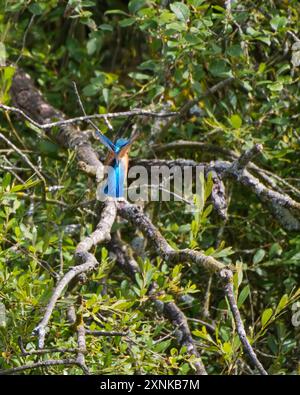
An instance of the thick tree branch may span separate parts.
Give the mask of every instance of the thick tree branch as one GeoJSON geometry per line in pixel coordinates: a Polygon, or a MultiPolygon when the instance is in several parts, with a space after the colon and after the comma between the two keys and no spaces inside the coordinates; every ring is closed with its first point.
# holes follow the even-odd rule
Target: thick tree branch
{"type": "Polygon", "coordinates": [[[211,256],[207,256],[198,251],[188,249],[178,250],[173,249],[146,215],[135,205],[133,205],[125,201],[120,201],[118,204],[118,212],[120,216],[127,219],[141,230],[142,230],[161,257],[167,261],[176,262],[184,261],[193,262],[212,271],[217,271],[223,269],[225,266],[220,262],[216,260],[211,256]]]}
{"type": "MultiPolygon", "coordinates": [[[[248,162],[248,153],[240,163],[238,158],[236,162],[220,161],[212,161],[209,163],[198,163],[194,160],[182,159],[169,160],[159,159],[133,159],[130,164],[132,166],[138,165],[143,166],[150,171],[152,166],[166,166],[170,168],[177,166],[181,167],[182,169],[186,166],[194,167],[198,166],[203,168],[206,175],[210,172],[216,173],[220,179],[224,181],[226,178],[230,178],[247,188],[257,196],[268,208],[278,221],[285,229],[295,231],[300,230],[300,203],[291,198],[290,196],[283,192],[279,192],[274,190],[270,187],[265,186],[259,179],[250,173],[245,167],[248,162]]],[[[249,168],[252,166],[249,162],[249,168]]],[[[250,161],[252,157],[250,154],[250,161]]]]}
{"type": "MultiPolygon", "coordinates": [[[[57,126],[58,131],[54,132],[48,129],[54,118],[59,121],[65,121],[66,119],[65,115],[53,107],[47,102],[44,99],[42,95],[35,86],[30,76],[19,68],[14,75],[10,92],[17,112],[20,115],[24,117],[30,122],[37,127],[43,126],[42,127],[57,143],[63,147],[68,148],[75,149],[77,154],[78,159],[83,161],[90,166],[103,167],[97,155],[88,139],[88,136],[70,123],[57,126]]],[[[6,107],[2,105],[0,106],[5,109],[6,107]]]]}

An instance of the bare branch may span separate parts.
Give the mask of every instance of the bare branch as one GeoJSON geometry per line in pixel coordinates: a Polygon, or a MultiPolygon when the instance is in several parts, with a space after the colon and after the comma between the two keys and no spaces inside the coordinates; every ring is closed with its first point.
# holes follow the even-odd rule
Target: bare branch
{"type": "Polygon", "coordinates": [[[159,154],[164,153],[170,151],[179,151],[189,149],[201,152],[208,152],[214,154],[220,154],[235,159],[239,156],[234,151],[212,144],[197,141],[177,140],[169,143],[163,144],[157,144],[150,147],[150,154],[153,150],[154,153],[159,154]]]}
{"type": "Polygon", "coordinates": [[[188,325],[186,316],[184,314],[174,302],[169,302],[164,304],[163,312],[168,318],[178,329],[180,333],[180,343],[182,346],[186,346],[188,354],[196,357],[196,361],[193,362],[196,368],[197,374],[202,375],[207,375],[207,373],[199,354],[197,350],[194,342],[188,325]]]}
{"type": "MultiPolygon", "coordinates": [[[[6,142],[23,160],[25,162],[29,165],[43,183],[43,184],[46,189],[46,181],[44,177],[40,172],[38,169],[23,152],[17,147],[8,139],[1,133],[0,134],[0,138],[6,142]]],[[[1,103],[0,105],[1,107],[1,103]]]]}
{"type": "Polygon", "coordinates": [[[72,359],[62,359],[58,360],[51,360],[41,361],[34,363],[26,365],[19,366],[14,368],[3,370],[0,371],[0,375],[8,375],[13,374],[27,370],[30,370],[42,367],[61,366],[59,365],[68,366],[78,366],[82,369],[82,365],[81,367],[76,360],[72,359]]]}
{"type": "Polygon", "coordinates": [[[214,208],[219,216],[220,216],[222,220],[226,220],[227,218],[227,213],[228,207],[225,188],[224,184],[222,180],[214,170],[212,174],[213,187],[212,188],[211,197],[214,208]]]}
{"type": "Polygon", "coordinates": [[[262,152],[263,148],[264,147],[260,144],[255,144],[252,148],[244,152],[237,160],[232,163],[231,167],[230,172],[237,172],[243,170],[258,153],[262,152]]]}
{"type": "Polygon", "coordinates": [[[165,260],[175,262],[184,261],[189,262],[193,262],[212,271],[219,271],[225,267],[222,263],[210,256],[205,255],[199,251],[187,249],[181,250],[176,250],[172,248],[146,215],[136,206],[124,201],[120,201],[118,204],[118,214],[127,219],[140,229],[141,229],[152,243],[156,250],[165,260]]]}
{"type": "Polygon", "coordinates": [[[60,348],[42,349],[26,351],[21,336],[19,336],[18,339],[18,344],[20,348],[21,352],[23,356],[34,355],[38,355],[50,353],[76,353],[77,351],[77,349],[73,348],[60,348]]]}
{"type": "MultiPolygon", "coordinates": [[[[143,166],[147,169],[151,169],[152,166],[167,166],[171,168],[175,166],[183,168],[186,166],[196,167],[197,166],[203,166],[206,175],[207,174],[212,171],[217,173],[220,178],[224,181],[227,177],[232,178],[237,182],[250,190],[260,198],[260,199],[275,216],[277,220],[285,229],[295,231],[300,230],[300,204],[284,192],[278,192],[266,186],[257,178],[250,173],[247,169],[243,168],[243,159],[241,164],[236,164],[239,162],[217,161],[212,161],[209,163],[198,163],[194,160],[180,159],[171,160],[157,159],[135,159],[130,162],[130,166],[138,165],[143,166]]],[[[246,155],[245,161],[248,160],[246,155]]],[[[250,163],[249,168],[252,166],[250,163]]]]}
{"type": "Polygon", "coordinates": [[[82,122],[92,121],[90,120],[95,119],[108,119],[121,118],[128,117],[133,115],[138,116],[165,118],[172,117],[178,114],[177,112],[157,112],[149,110],[141,109],[135,109],[127,111],[111,113],[101,114],[86,115],[63,120],[54,122],[50,122],[42,124],[37,122],[24,112],[20,109],[15,107],[5,105],[0,103],[0,108],[4,109],[4,110],[16,113],[20,115],[31,123],[38,128],[44,130],[62,126],[70,125],[82,122]]]}
{"type": "Polygon", "coordinates": [[[35,16],[35,14],[32,14],[32,15],[27,26],[25,31],[23,35],[22,43],[22,47],[19,55],[17,59],[14,64],[16,67],[17,65],[21,59],[22,58],[26,43],[27,36],[31,27],[32,23],[33,24],[35,16]]]}
{"type": "Polygon", "coordinates": [[[232,279],[232,272],[226,269],[224,269],[220,272],[220,276],[223,281],[225,294],[227,296],[231,311],[233,315],[239,337],[243,346],[244,350],[250,358],[254,366],[257,368],[261,375],[268,375],[268,374],[258,359],[254,351],[247,338],[245,330],[235,298],[234,293],[232,279]]]}
{"type": "Polygon", "coordinates": [[[85,374],[89,375],[89,371],[86,365],[85,360],[85,354],[87,353],[85,335],[85,330],[82,315],[80,318],[80,322],[77,327],[76,329],[77,333],[77,343],[78,345],[77,356],[76,360],[79,367],[80,366],[81,367],[85,374]]]}
{"type": "MultiPolygon", "coordinates": [[[[75,81],[73,81],[73,84],[76,96],[80,107],[85,117],[87,116],[86,112],[84,107],[80,96],[75,81]]],[[[89,119],[86,121],[96,130],[98,130],[98,127],[89,119]]]]}
{"type": "Polygon", "coordinates": [[[109,331],[108,331],[90,330],[86,329],[86,331],[85,331],[87,335],[100,336],[127,336],[128,332],[109,331]]]}

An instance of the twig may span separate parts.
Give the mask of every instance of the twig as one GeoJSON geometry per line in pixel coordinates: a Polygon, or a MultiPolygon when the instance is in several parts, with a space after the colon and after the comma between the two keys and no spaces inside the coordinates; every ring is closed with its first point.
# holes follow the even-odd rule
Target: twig
{"type": "Polygon", "coordinates": [[[62,359],[58,360],[51,360],[41,361],[34,363],[26,365],[19,366],[14,368],[3,370],[0,371],[0,375],[8,375],[16,373],[27,370],[30,370],[42,367],[47,367],[63,365],[64,366],[79,366],[82,370],[82,366],[78,364],[77,360],[71,359],[62,359]]]}
{"type": "Polygon", "coordinates": [[[33,13],[30,19],[26,29],[23,35],[22,46],[20,53],[17,59],[14,64],[16,67],[18,63],[19,62],[23,55],[23,53],[26,43],[27,36],[33,22],[35,17],[35,13],[34,15],[33,13]]]}
{"type": "MultiPolygon", "coordinates": [[[[0,134],[0,138],[6,142],[27,164],[31,167],[43,183],[45,189],[46,187],[46,181],[44,177],[37,168],[37,167],[33,165],[33,164],[27,156],[17,147],[1,133],[0,134]]],[[[1,103],[0,106],[1,108],[1,103]]]]}
{"type": "Polygon", "coordinates": [[[128,117],[133,115],[138,116],[157,117],[161,118],[165,118],[174,116],[178,114],[177,112],[171,112],[167,113],[163,112],[156,112],[148,110],[140,109],[135,109],[127,111],[111,113],[87,115],[59,121],[41,124],[37,122],[20,109],[15,107],[5,105],[0,103],[0,108],[12,112],[17,113],[27,120],[31,123],[38,128],[43,130],[61,126],[73,124],[81,122],[88,121],[95,119],[115,118],[128,117]]]}
{"type": "Polygon", "coordinates": [[[262,375],[268,375],[268,374],[258,359],[254,351],[247,338],[245,330],[235,298],[234,293],[232,279],[232,272],[226,269],[220,271],[220,276],[223,281],[224,285],[224,291],[226,296],[227,296],[230,307],[236,326],[237,331],[245,352],[247,353],[253,364],[258,370],[262,375]]]}
{"type": "MultiPolygon", "coordinates": [[[[73,81],[73,84],[76,96],[80,107],[85,117],[87,114],[84,107],[80,96],[78,91],[77,86],[75,81],[73,81]]],[[[92,120],[88,119],[87,122],[96,130],[98,130],[98,128],[92,120]]]]}
{"type": "Polygon", "coordinates": [[[164,303],[164,310],[163,308],[164,313],[172,322],[176,326],[180,332],[180,342],[182,346],[186,346],[188,354],[192,356],[195,356],[197,360],[192,362],[196,368],[197,374],[202,375],[207,375],[207,373],[199,354],[196,348],[188,325],[186,316],[184,314],[174,302],[164,303]]]}
{"type": "Polygon", "coordinates": [[[258,153],[262,152],[263,148],[264,147],[260,144],[255,144],[252,148],[246,151],[236,160],[232,163],[231,167],[232,168],[228,170],[231,172],[238,172],[244,169],[258,153]]]}
{"type": "Polygon", "coordinates": [[[203,151],[208,152],[215,154],[221,154],[227,156],[231,158],[235,159],[239,156],[234,151],[212,144],[197,141],[178,140],[165,144],[157,144],[152,146],[150,152],[153,151],[157,154],[158,153],[164,153],[168,151],[176,151],[188,149],[195,150],[201,152],[203,151]]]}
{"type": "Polygon", "coordinates": [[[59,268],[59,277],[61,278],[63,276],[64,270],[63,271],[64,265],[63,248],[63,237],[64,233],[62,230],[59,235],[58,245],[59,251],[59,259],[60,263],[59,268]]]}
{"type": "Polygon", "coordinates": [[[204,318],[209,317],[210,313],[209,312],[210,303],[211,295],[212,277],[212,274],[210,274],[209,277],[205,294],[203,310],[203,316],[206,317],[204,318]]]}
{"type": "Polygon", "coordinates": [[[19,336],[18,339],[18,344],[20,348],[21,352],[23,356],[36,355],[40,355],[50,353],[73,353],[77,352],[77,349],[73,348],[58,348],[46,349],[42,349],[26,351],[25,347],[24,346],[23,341],[21,336],[19,336]]]}
{"type": "Polygon", "coordinates": [[[128,334],[128,332],[109,331],[105,331],[93,330],[86,329],[85,331],[87,335],[100,336],[127,336],[128,334]]]}
{"type": "Polygon", "coordinates": [[[216,327],[215,326],[215,325],[209,323],[203,320],[194,318],[189,318],[188,316],[187,320],[189,321],[198,323],[206,327],[211,334],[215,334],[216,327]]]}
{"type": "Polygon", "coordinates": [[[300,40],[292,31],[288,30],[287,33],[293,37],[296,42],[300,42],[300,40]]]}
{"type": "Polygon", "coordinates": [[[39,201],[44,202],[48,204],[53,204],[58,205],[64,207],[69,207],[69,205],[68,204],[63,202],[56,199],[48,199],[50,198],[43,199],[42,197],[34,195],[31,195],[27,193],[23,192],[15,192],[14,194],[19,198],[29,199],[35,201],[39,201]]]}
{"type": "Polygon", "coordinates": [[[78,345],[77,356],[76,360],[79,367],[80,366],[85,374],[89,375],[89,370],[86,365],[85,360],[85,354],[87,353],[85,335],[85,330],[82,315],[80,318],[80,323],[78,324],[76,329],[77,333],[77,343],[78,345]]]}

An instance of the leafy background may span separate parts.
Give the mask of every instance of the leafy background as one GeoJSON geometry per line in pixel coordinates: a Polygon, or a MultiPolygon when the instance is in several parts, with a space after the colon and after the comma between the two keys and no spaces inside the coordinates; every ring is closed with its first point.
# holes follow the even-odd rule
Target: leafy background
{"type": "MultiPolygon", "coordinates": [[[[260,142],[265,148],[256,163],[288,181],[295,188],[283,187],[299,202],[299,152],[300,136],[299,125],[300,7],[298,1],[231,1],[231,9],[225,1],[190,0],[177,2],[164,0],[48,1],[2,0],[0,18],[0,102],[10,104],[9,90],[16,64],[28,72],[48,101],[70,117],[81,115],[71,81],[76,81],[88,114],[114,112],[137,107],[158,110],[177,110],[189,100],[197,98],[210,87],[229,76],[235,81],[223,91],[199,101],[182,122],[175,122],[162,134],[157,134],[157,125],[144,121],[141,139],[134,146],[131,157],[148,157],[150,143],[162,144],[180,139],[198,141],[241,152],[260,142]]],[[[58,185],[64,187],[47,193],[53,204],[45,204],[41,198],[41,185],[17,154],[0,142],[1,187],[0,194],[0,297],[2,305],[0,315],[0,367],[7,368],[35,361],[35,356],[20,356],[17,340],[21,335],[30,350],[36,346],[30,333],[39,320],[54,284],[52,271],[65,270],[73,265],[73,253],[80,238],[92,231],[96,220],[92,209],[88,210],[83,203],[95,198],[95,187],[77,168],[74,152],[63,150],[42,132],[7,113],[1,113],[1,132],[10,138],[42,171],[49,185],[58,185]],[[6,168],[24,168],[15,172],[6,168]]],[[[217,281],[200,268],[183,264],[169,267],[158,257],[143,250],[139,263],[142,272],[135,287],[116,266],[105,248],[98,248],[95,255],[103,261],[99,270],[78,292],[84,297],[83,314],[90,329],[129,330],[129,338],[88,338],[86,360],[93,373],[121,373],[182,374],[193,373],[193,362],[184,348],[178,348],[174,328],[158,314],[147,294],[147,287],[154,278],[166,293],[166,300],[174,299],[185,313],[210,374],[250,374],[237,334],[232,329],[232,318],[217,281]],[[207,284],[212,280],[209,313],[205,308],[207,284]],[[214,334],[209,334],[200,321],[205,320],[216,327],[214,334]]],[[[164,202],[149,204],[148,212],[170,243],[182,248],[199,248],[236,268],[235,283],[239,306],[251,341],[269,372],[275,374],[299,374],[299,327],[293,326],[291,321],[299,291],[300,235],[284,230],[256,197],[240,186],[228,184],[227,191],[230,196],[229,217],[220,236],[221,221],[210,209],[209,197],[200,216],[182,212],[182,203],[164,202]]],[[[52,319],[46,346],[76,347],[72,329],[66,321],[66,310],[77,294],[61,299],[52,319]]],[[[218,158],[218,153],[184,150],[163,155],[170,158],[181,157],[204,161],[218,158]]],[[[34,371],[41,374],[81,374],[78,368],[51,367],[34,371]]],[[[129,226],[126,232],[137,240],[141,235],[129,226]]],[[[109,132],[105,124],[98,123],[104,132],[109,132]]],[[[101,154],[102,147],[95,141],[95,146],[101,154]]]]}

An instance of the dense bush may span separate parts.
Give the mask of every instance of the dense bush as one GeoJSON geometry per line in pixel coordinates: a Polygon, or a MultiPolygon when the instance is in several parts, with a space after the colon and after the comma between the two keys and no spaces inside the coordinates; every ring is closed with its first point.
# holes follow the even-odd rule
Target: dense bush
{"type": "MultiPolygon", "coordinates": [[[[99,1],[92,0],[44,1],[7,0],[2,2],[0,18],[0,103],[12,106],[10,89],[17,66],[30,75],[47,101],[71,118],[82,114],[71,82],[75,80],[88,114],[123,111],[136,108],[177,111],[187,103],[193,103],[183,117],[170,122],[148,118],[139,122],[140,136],[133,146],[131,158],[152,158],[151,144],[161,145],[177,140],[197,141],[212,145],[213,149],[183,149],[156,154],[168,159],[187,158],[200,162],[229,158],[219,148],[238,155],[258,143],[263,145],[263,152],[254,159],[257,166],[268,171],[274,189],[300,201],[299,155],[300,135],[299,125],[300,7],[298,1],[221,1],[189,0],[176,2],[163,0],[99,1]],[[205,94],[208,89],[229,77],[233,80],[213,94],[205,94]]],[[[129,331],[127,336],[87,337],[86,363],[93,374],[119,373],[184,374],[193,373],[193,357],[176,342],[176,328],[162,317],[148,292],[149,283],[155,281],[163,292],[162,301],[174,300],[185,314],[208,374],[252,374],[254,370],[243,351],[218,280],[200,267],[184,262],[169,265],[145,243],[137,259],[141,271],[134,284],[116,265],[108,247],[98,246],[93,252],[101,264],[83,285],[59,300],[53,314],[46,340],[46,348],[76,347],[74,328],[67,323],[66,313],[70,305],[80,303],[80,313],[90,330],[129,331]],[[214,331],[207,331],[204,321],[214,326],[214,331]]],[[[36,348],[36,338],[30,334],[39,321],[55,285],[55,273],[65,272],[74,265],[74,251],[79,241],[94,229],[99,214],[94,203],[96,185],[77,168],[75,151],[61,148],[54,139],[28,122],[4,110],[1,114],[1,133],[23,152],[43,175],[47,185],[47,204],[43,199],[43,183],[29,164],[1,138],[0,149],[1,186],[0,229],[0,367],[6,369],[36,362],[37,355],[22,356],[17,341],[21,335],[27,350],[36,348]]],[[[229,204],[227,221],[222,220],[213,209],[210,197],[212,185],[207,179],[206,188],[207,199],[199,215],[185,212],[183,202],[160,202],[147,204],[147,213],[173,247],[201,250],[233,268],[236,295],[249,339],[261,361],[270,374],[299,374],[299,329],[292,319],[300,308],[295,304],[299,296],[300,230],[290,230],[280,223],[266,204],[244,186],[231,180],[226,181],[226,193],[229,204]]],[[[130,243],[144,240],[140,232],[121,220],[113,229],[114,233],[121,231],[124,239],[130,243]]],[[[79,367],[54,366],[25,372],[44,374],[82,374],[79,367]]],[[[105,121],[98,121],[100,129],[112,136],[105,121]]],[[[95,140],[93,146],[103,156],[104,148],[95,140]]],[[[121,119],[111,120],[115,130],[121,125],[121,119]]]]}

